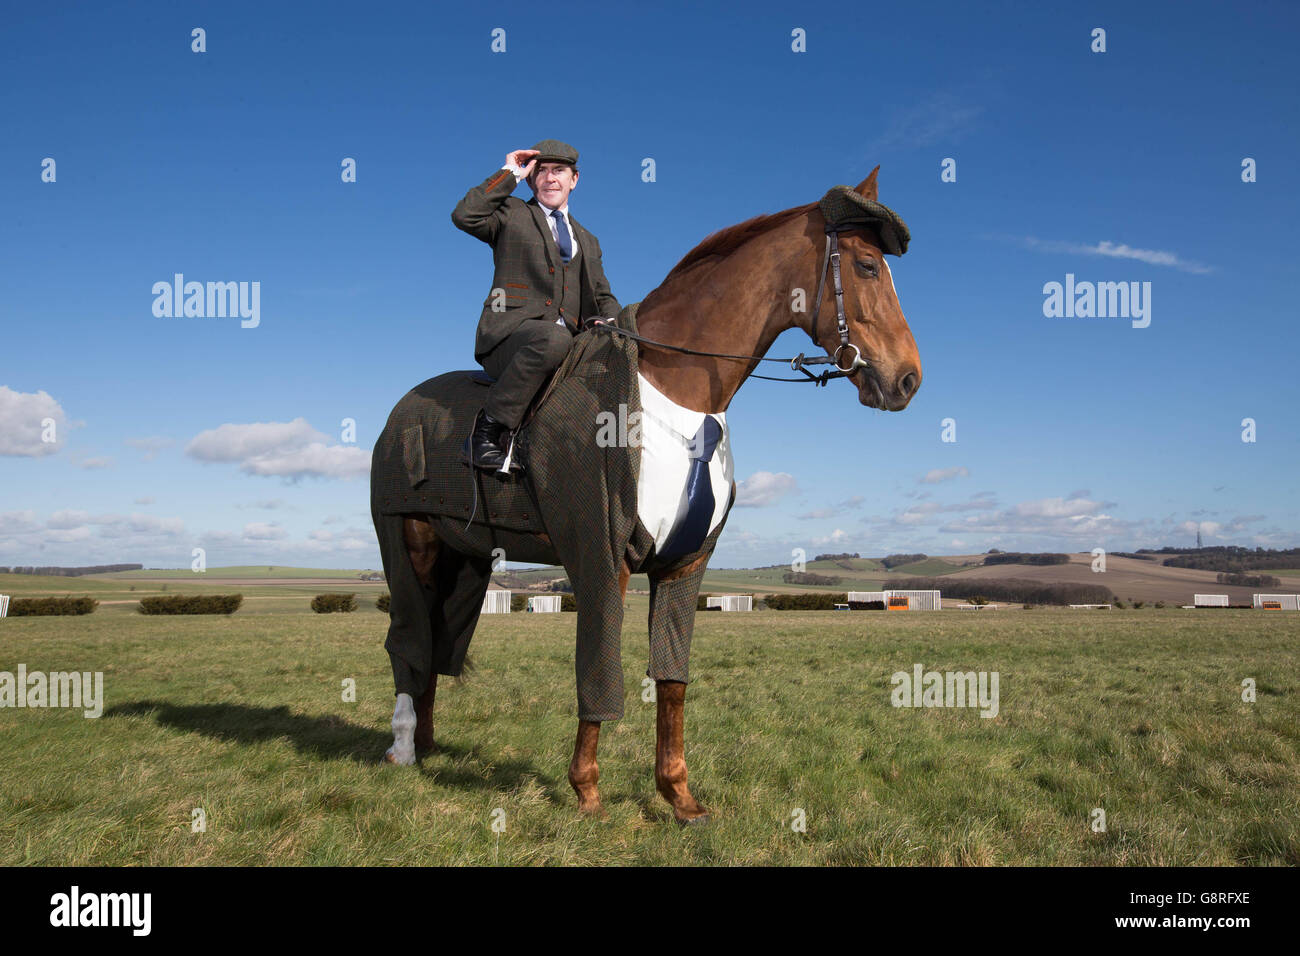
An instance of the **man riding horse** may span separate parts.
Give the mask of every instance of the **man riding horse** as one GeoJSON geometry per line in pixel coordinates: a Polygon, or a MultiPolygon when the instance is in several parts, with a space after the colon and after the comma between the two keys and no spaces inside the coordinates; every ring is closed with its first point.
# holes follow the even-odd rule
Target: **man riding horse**
{"type": "Polygon", "coordinates": [[[468,192],[451,214],[454,225],[493,247],[495,269],[491,292],[481,314],[475,341],[475,358],[494,379],[464,447],[464,459],[478,469],[500,470],[508,460],[504,434],[517,430],[533,398],[568,354],[575,334],[583,328],[584,321],[617,316],[622,309],[603,272],[600,246],[595,236],[569,215],[569,196],[578,183],[577,149],[549,138],[530,148],[510,152],[502,169],[468,192]],[[535,195],[525,203],[511,195],[515,187],[526,178],[535,195]]]}

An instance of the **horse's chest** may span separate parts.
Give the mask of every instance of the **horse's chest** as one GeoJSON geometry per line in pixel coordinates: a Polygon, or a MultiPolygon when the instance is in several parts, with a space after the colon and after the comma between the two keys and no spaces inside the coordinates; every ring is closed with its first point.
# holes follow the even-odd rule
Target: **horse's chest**
{"type": "MultiPolygon", "coordinates": [[[[698,451],[697,437],[700,433],[706,414],[688,409],[672,401],[638,373],[641,409],[641,458],[638,482],[638,516],[655,541],[660,549],[693,505],[687,487],[693,464],[692,451],[698,451]]],[[[706,534],[716,528],[726,514],[734,473],[734,464],[725,411],[711,415],[719,424],[721,433],[707,468],[713,503],[712,516],[706,534]]],[[[696,487],[697,499],[703,489],[696,487]]]]}

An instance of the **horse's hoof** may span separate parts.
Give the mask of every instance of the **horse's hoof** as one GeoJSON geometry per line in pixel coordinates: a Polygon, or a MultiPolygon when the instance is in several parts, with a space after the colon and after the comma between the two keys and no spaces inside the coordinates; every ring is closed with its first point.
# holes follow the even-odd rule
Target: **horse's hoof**
{"type": "Polygon", "coordinates": [[[685,818],[674,817],[680,827],[697,827],[707,825],[710,821],[710,815],[707,811],[695,817],[685,818]]]}
{"type": "Polygon", "coordinates": [[[399,752],[394,748],[390,747],[385,753],[384,760],[387,764],[402,766],[408,766],[416,764],[414,752],[408,753],[399,752]]]}

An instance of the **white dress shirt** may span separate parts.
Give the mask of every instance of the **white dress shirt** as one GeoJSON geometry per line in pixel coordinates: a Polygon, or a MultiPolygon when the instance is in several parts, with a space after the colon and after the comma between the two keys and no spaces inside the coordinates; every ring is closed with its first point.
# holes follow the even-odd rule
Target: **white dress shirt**
{"type": "MultiPolygon", "coordinates": [[[[572,248],[576,255],[579,245],[568,214],[568,201],[559,210],[564,219],[569,235],[572,248]]],[[[552,214],[553,210],[538,198],[538,203],[544,211],[548,225],[558,248],[558,227],[552,214]]],[[[504,164],[502,169],[511,171],[516,176],[516,185],[525,178],[522,167],[512,164],[504,164]]],[[[557,318],[557,324],[566,325],[564,318],[557,318]]]]}

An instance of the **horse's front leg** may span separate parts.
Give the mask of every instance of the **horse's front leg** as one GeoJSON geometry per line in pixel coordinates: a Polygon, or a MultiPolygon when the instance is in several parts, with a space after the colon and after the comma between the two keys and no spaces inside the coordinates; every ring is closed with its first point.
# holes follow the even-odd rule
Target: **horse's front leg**
{"type": "MultiPolygon", "coordinates": [[[[568,772],[568,779],[578,797],[580,813],[598,815],[604,814],[598,791],[599,770],[596,756],[601,722],[580,720],[574,752],[568,772]]],[[[630,566],[625,556],[621,563],[619,574],[620,600],[625,600],[631,573],[630,566]]]]}
{"type": "Polygon", "coordinates": [[[687,768],[684,751],[684,707],[686,684],[678,681],[656,680],[657,713],[655,778],[657,790],[670,805],[677,823],[684,825],[706,824],[709,818],[708,811],[691,795],[687,781],[687,768]]]}
{"type": "Polygon", "coordinates": [[[578,730],[574,753],[568,772],[568,779],[578,797],[580,813],[598,815],[604,814],[598,791],[599,770],[596,755],[601,724],[597,721],[580,720],[578,730]]]}

